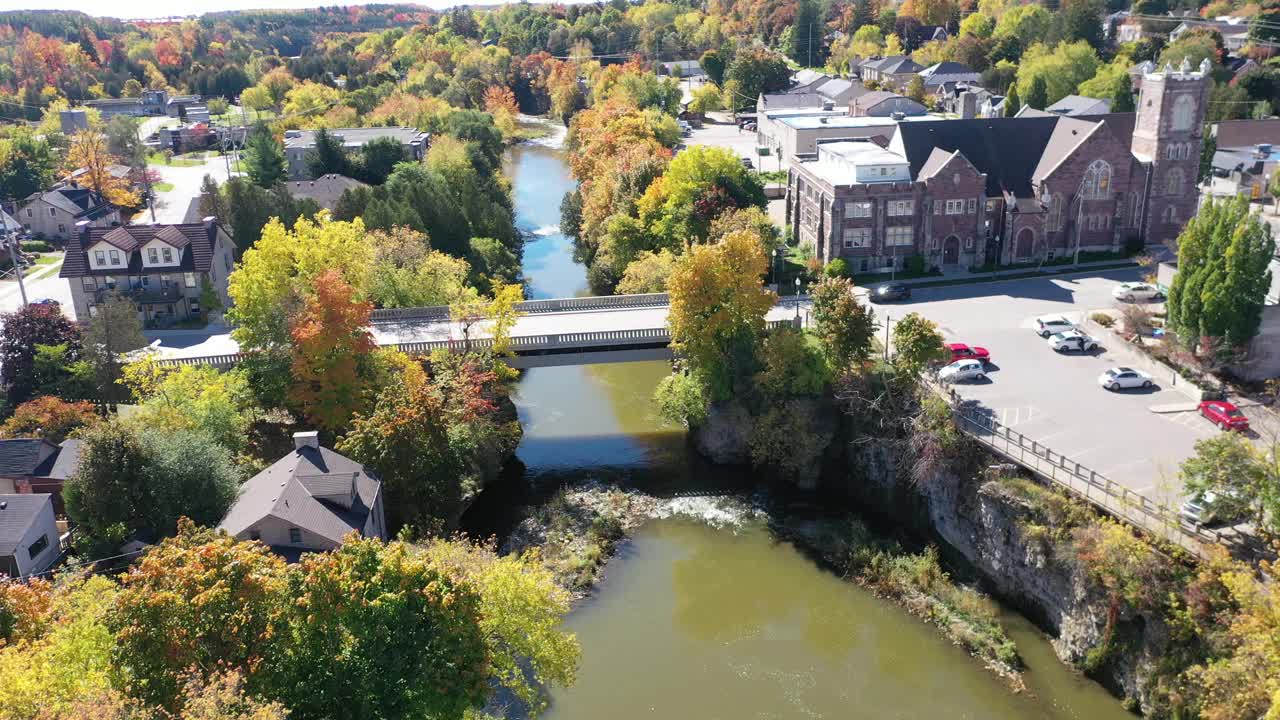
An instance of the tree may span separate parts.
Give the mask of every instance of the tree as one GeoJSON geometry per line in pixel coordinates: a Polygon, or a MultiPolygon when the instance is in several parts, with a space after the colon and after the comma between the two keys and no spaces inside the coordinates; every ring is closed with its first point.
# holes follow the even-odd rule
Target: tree
{"type": "Polygon", "coordinates": [[[379,137],[365,144],[361,148],[360,179],[370,184],[378,185],[386,181],[396,165],[406,159],[403,147],[397,138],[390,137],[379,137]]]}
{"type": "Polygon", "coordinates": [[[498,379],[478,356],[442,354],[433,360],[434,379],[418,363],[404,362],[400,374],[381,388],[371,410],[357,416],[336,448],[377,472],[394,503],[388,505],[389,523],[395,527],[410,523],[421,533],[442,533],[453,521],[463,505],[497,469],[519,440],[519,430],[501,419],[493,399],[498,379]]]}
{"type": "Polygon", "coordinates": [[[203,525],[219,522],[236,497],[241,474],[228,451],[203,434],[188,431],[170,432],[146,429],[139,431],[118,421],[100,423],[83,432],[81,461],[62,489],[67,512],[85,534],[88,547],[98,552],[110,551],[132,531],[161,537],[175,533],[179,517],[188,517],[203,525]]]}
{"type": "Polygon", "coordinates": [[[1238,197],[1219,201],[1210,199],[1188,223],[1178,238],[1178,271],[1171,285],[1167,304],[1169,325],[1183,341],[1207,350],[1220,342],[1233,349],[1244,347],[1258,331],[1263,304],[1271,283],[1270,260],[1276,248],[1268,225],[1250,212],[1248,198],[1238,197]]]}
{"type": "Polygon", "coordinates": [[[247,372],[241,369],[220,372],[207,365],[160,366],[150,354],[123,367],[122,383],[129,387],[137,404],[129,419],[139,426],[170,431],[187,430],[203,433],[236,454],[246,449],[246,440],[250,427],[258,412],[247,372]]]}
{"type": "Polygon", "coordinates": [[[334,708],[343,708],[342,716],[375,720],[404,720],[428,717],[461,718],[467,710],[478,709],[488,695],[487,651],[480,625],[480,596],[473,586],[452,577],[403,544],[349,537],[336,551],[305,556],[297,570],[290,573],[289,651],[270,659],[273,684],[297,720],[333,718],[334,708]]]}
{"type": "Polygon", "coordinates": [[[1043,110],[1049,105],[1047,85],[1045,80],[1042,76],[1038,75],[1033,78],[1027,98],[1027,105],[1034,109],[1043,110]]]}
{"type": "Polygon", "coordinates": [[[691,100],[688,105],[689,112],[696,113],[704,113],[723,109],[725,105],[723,95],[719,87],[713,84],[706,84],[691,91],[691,100]]]}
{"type": "Polygon", "coordinates": [[[363,366],[376,344],[367,328],[372,304],[357,298],[355,290],[335,268],[318,274],[314,283],[314,294],[308,297],[301,311],[290,323],[290,332],[293,343],[291,371],[294,376],[289,398],[312,424],[336,432],[346,428],[352,417],[364,403],[363,366]]]}
{"type": "Polygon", "coordinates": [[[923,103],[925,100],[925,88],[923,78],[918,75],[913,75],[908,83],[907,90],[907,96],[916,102],[923,103]]]}
{"type": "Polygon", "coordinates": [[[796,7],[795,20],[791,27],[790,43],[784,43],[784,50],[789,57],[799,64],[806,67],[820,66],[825,60],[824,40],[826,33],[826,25],[821,15],[821,10],[815,0],[800,0],[796,7]]]}
{"type": "Polygon", "coordinates": [[[520,271],[520,259],[506,246],[494,238],[476,237],[470,240],[470,249],[466,258],[470,266],[469,283],[482,293],[486,294],[491,293],[495,284],[502,282],[511,283],[518,278],[520,271]]]}
{"type": "Polygon", "coordinates": [[[1005,117],[1015,117],[1021,108],[1021,102],[1017,90],[1016,84],[1011,84],[1004,103],[1004,111],[1005,117]]]}
{"type": "Polygon", "coordinates": [[[110,170],[111,166],[119,163],[119,159],[109,152],[106,135],[90,129],[80,131],[71,137],[64,166],[68,174],[82,168],[85,172],[75,179],[79,184],[92,190],[113,204],[122,207],[135,207],[139,201],[137,194],[130,189],[127,179],[114,176],[110,170]]]}
{"type": "Polygon", "coordinates": [[[877,326],[872,311],[856,299],[852,282],[844,278],[827,278],[812,287],[813,317],[816,333],[832,368],[840,370],[848,369],[852,364],[863,362],[869,357],[877,326]]]}
{"type": "Polygon", "coordinates": [[[112,655],[121,678],[139,698],[172,710],[178,705],[185,677],[192,667],[246,673],[252,690],[269,689],[255,673],[267,660],[277,660],[286,639],[282,617],[288,601],[285,562],[261,543],[239,541],[223,533],[198,528],[190,520],[181,521],[177,535],[154,546],[122,577],[120,596],[106,619],[116,639],[112,655]]]}
{"type": "Polygon", "coordinates": [[[1105,47],[1105,39],[1103,35],[1103,16],[1106,8],[1103,0],[1071,0],[1066,6],[1064,16],[1064,40],[1069,41],[1084,41],[1096,49],[1101,50],[1105,47]]]}
{"type": "Polygon", "coordinates": [[[256,185],[263,188],[270,188],[285,180],[287,176],[287,163],[282,147],[265,123],[257,123],[246,140],[243,156],[244,168],[251,181],[256,185]]]}
{"type": "Polygon", "coordinates": [[[1216,496],[1213,508],[1227,518],[1251,517],[1260,527],[1267,527],[1267,508],[1262,499],[1270,497],[1280,497],[1280,481],[1250,442],[1237,433],[1225,432],[1202,440],[1195,442],[1195,455],[1183,462],[1179,473],[1188,497],[1203,497],[1207,492],[1216,496]]]}
{"type": "Polygon", "coordinates": [[[723,213],[734,209],[765,206],[763,187],[757,175],[746,170],[733,152],[723,148],[695,144],[683,151],[672,160],[661,179],[651,183],[637,203],[639,219],[652,237],[647,240],[657,244],[638,249],[656,250],[660,247],[675,247],[686,240],[701,242],[708,238],[712,222],[723,213]]]}
{"type": "Polygon", "coordinates": [[[1135,100],[1133,92],[1131,79],[1126,71],[1122,77],[1112,96],[1111,112],[1133,112],[1135,109],[1135,100]]]}
{"type": "Polygon", "coordinates": [[[622,277],[616,287],[616,294],[666,293],[668,280],[674,268],[676,257],[670,250],[663,249],[657,252],[642,252],[626,266],[622,277]]]}
{"type": "Polygon", "coordinates": [[[944,341],[935,324],[917,313],[910,313],[893,325],[894,364],[901,370],[911,374],[917,374],[931,363],[939,361],[946,357],[944,341]]]}
{"type": "Polygon", "coordinates": [[[120,376],[121,356],[125,353],[142,347],[146,344],[137,310],[132,301],[113,290],[97,306],[97,311],[89,319],[83,330],[83,355],[92,365],[100,390],[110,387],[120,376]]]}
{"type": "Polygon", "coordinates": [[[38,191],[47,188],[53,181],[56,162],[52,149],[46,140],[36,138],[31,131],[17,130],[8,139],[0,139],[0,200],[15,203],[38,191]]]}
{"type": "Polygon", "coordinates": [[[677,260],[668,282],[671,300],[668,321],[671,331],[673,349],[684,357],[691,370],[707,379],[712,399],[725,399],[733,393],[735,385],[754,373],[756,344],[763,331],[765,315],[775,302],[777,296],[763,287],[762,278],[767,269],[767,260],[758,240],[746,231],[732,232],[715,246],[694,246],[677,260]]]}
{"type": "Polygon", "coordinates": [[[700,65],[702,69],[713,84],[719,86],[724,83],[727,63],[722,53],[714,49],[705,51],[700,59],[700,65]]]}
{"type": "Polygon", "coordinates": [[[106,125],[105,132],[108,152],[118,157],[126,164],[133,168],[142,168],[146,166],[147,149],[139,135],[140,121],[136,118],[126,115],[116,115],[111,118],[106,125]]]}
{"type": "Polygon", "coordinates": [[[309,174],[313,180],[327,174],[351,175],[350,161],[340,141],[325,128],[321,128],[314,133],[314,147],[306,153],[305,160],[309,174]]]}
{"type": "Polygon", "coordinates": [[[35,361],[39,346],[67,345],[69,359],[74,360],[80,349],[80,332],[78,327],[62,313],[58,306],[44,305],[28,305],[10,313],[0,314],[0,322],[3,326],[0,338],[0,379],[6,387],[7,398],[10,403],[19,404],[31,398],[37,382],[35,361]]]}
{"type": "Polygon", "coordinates": [[[1043,6],[1036,4],[1014,5],[995,17],[998,19],[992,36],[998,39],[1004,37],[1016,38],[1024,48],[1045,39],[1052,21],[1051,13],[1043,6]]]}
{"type": "Polygon", "coordinates": [[[731,98],[732,107],[739,108],[750,104],[754,106],[755,99],[762,93],[774,92],[786,88],[790,82],[790,70],[783,58],[763,49],[751,49],[738,52],[727,71],[726,83],[732,82],[735,90],[731,98]]]}
{"type": "Polygon", "coordinates": [[[1280,214],[1280,168],[1277,168],[1272,174],[1268,184],[1268,190],[1273,198],[1273,214],[1280,214]]]}
{"type": "Polygon", "coordinates": [[[53,396],[42,396],[18,405],[13,414],[0,427],[0,438],[39,437],[56,444],[61,443],[71,432],[95,424],[99,419],[95,406],[87,401],[67,402],[53,396]]]}
{"type": "Polygon", "coordinates": [[[959,28],[960,37],[971,36],[983,39],[990,38],[994,32],[995,22],[992,17],[981,13],[973,13],[964,18],[961,22],[959,28]]]}

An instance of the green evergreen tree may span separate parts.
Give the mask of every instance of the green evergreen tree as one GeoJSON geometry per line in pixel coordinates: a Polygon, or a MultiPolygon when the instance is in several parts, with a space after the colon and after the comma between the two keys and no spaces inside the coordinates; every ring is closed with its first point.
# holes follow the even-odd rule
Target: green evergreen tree
{"type": "Polygon", "coordinates": [[[1027,105],[1032,108],[1039,110],[1043,110],[1049,105],[1047,83],[1042,75],[1038,75],[1032,79],[1031,87],[1028,92],[1027,105]]]}
{"type": "Polygon", "coordinates": [[[1011,83],[1009,91],[1004,103],[1004,111],[1005,117],[1014,117],[1021,108],[1021,102],[1018,93],[1016,83],[1011,83]]]}
{"type": "Polygon", "coordinates": [[[314,148],[306,154],[306,163],[310,174],[313,179],[328,174],[350,175],[350,162],[339,140],[325,129],[321,128],[314,133],[314,148]]]}
{"type": "Polygon", "coordinates": [[[286,179],[287,173],[286,159],[282,148],[265,123],[258,123],[253,129],[246,140],[243,159],[246,172],[253,183],[264,188],[269,188],[286,179]]]}
{"type": "Polygon", "coordinates": [[[1276,249],[1270,226],[1251,213],[1248,199],[1242,196],[1219,201],[1209,200],[1188,223],[1178,239],[1178,271],[1170,288],[1167,306],[1169,325],[1187,346],[1201,345],[1202,350],[1219,342],[1229,348],[1242,348],[1256,335],[1261,319],[1262,307],[1271,282],[1270,261],[1276,249]]]}
{"type": "Polygon", "coordinates": [[[1133,112],[1135,109],[1135,100],[1130,76],[1126,73],[1122,75],[1121,79],[1113,93],[1111,100],[1111,112],[1115,113],[1128,112],[1133,112]]]}
{"type": "Polygon", "coordinates": [[[790,28],[792,32],[786,35],[783,40],[783,50],[793,60],[803,66],[810,67],[822,65],[825,59],[824,40],[826,29],[818,4],[813,0],[800,0],[796,9],[795,21],[790,28]]]}

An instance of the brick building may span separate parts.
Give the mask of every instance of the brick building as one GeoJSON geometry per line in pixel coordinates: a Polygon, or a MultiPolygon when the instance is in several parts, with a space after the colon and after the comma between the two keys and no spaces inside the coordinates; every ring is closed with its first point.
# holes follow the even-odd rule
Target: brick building
{"type": "Polygon", "coordinates": [[[1000,264],[1032,262],[1082,250],[1119,250],[1132,243],[1159,243],[1175,237],[1198,206],[1197,176],[1204,113],[1210,84],[1207,63],[1193,71],[1184,60],[1182,67],[1148,72],[1143,79],[1136,112],[1082,117],[1045,116],[899,123],[886,149],[864,142],[835,142],[818,145],[816,160],[792,165],[787,193],[787,219],[797,240],[812,244],[823,263],[841,256],[858,273],[903,266],[907,257],[922,256],[929,267],[958,268],[981,265],[998,258],[1000,264]]]}

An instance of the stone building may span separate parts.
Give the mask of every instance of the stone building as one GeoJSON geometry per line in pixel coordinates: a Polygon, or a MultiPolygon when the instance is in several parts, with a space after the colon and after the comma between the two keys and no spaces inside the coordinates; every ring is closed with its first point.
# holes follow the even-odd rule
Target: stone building
{"type": "Polygon", "coordinates": [[[902,268],[908,257],[921,256],[927,266],[958,269],[997,261],[1001,264],[1031,263],[1081,251],[1111,251],[1173,239],[1198,206],[1197,174],[1204,113],[1210,84],[1207,63],[1194,72],[1185,61],[1179,70],[1169,66],[1145,75],[1136,112],[1082,117],[1043,116],[899,123],[886,149],[858,141],[818,144],[816,161],[794,163],[789,175],[786,216],[796,238],[812,244],[823,263],[842,256],[858,272],[902,268]]]}
{"type": "MultiPolygon", "coordinates": [[[[425,156],[429,143],[429,134],[412,127],[366,127],[362,128],[336,128],[328,131],[348,154],[358,153],[365,144],[380,138],[392,138],[401,144],[405,160],[419,161],[425,156]]],[[[315,148],[315,130],[289,130],[285,132],[284,145],[289,180],[306,179],[310,177],[307,165],[307,154],[315,148]]]]}

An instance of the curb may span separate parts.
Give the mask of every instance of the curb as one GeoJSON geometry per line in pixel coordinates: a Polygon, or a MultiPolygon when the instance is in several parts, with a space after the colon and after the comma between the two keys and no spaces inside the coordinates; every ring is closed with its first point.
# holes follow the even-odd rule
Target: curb
{"type": "Polygon", "coordinates": [[[1158,414],[1167,414],[1183,412],[1197,411],[1200,405],[1196,404],[1171,403],[1173,404],[1167,404],[1148,407],[1151,412],[1158,414]]]}

